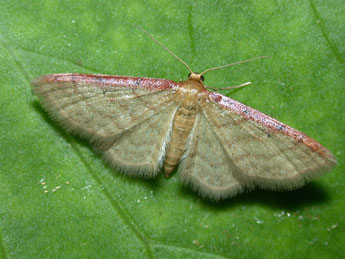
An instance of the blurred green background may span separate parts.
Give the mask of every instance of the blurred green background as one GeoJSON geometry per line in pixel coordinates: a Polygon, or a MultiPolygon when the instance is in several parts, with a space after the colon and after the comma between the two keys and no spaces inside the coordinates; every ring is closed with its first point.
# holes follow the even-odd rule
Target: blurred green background
{"type": "Polygon", "coordinates": [[[345,251],[345,179],[343,158],[345,145],[345,62],[345,6],[342,0],[320,1],[280,1],[276,0],[238,1],[161,1],[51,1],[23,1],[1,0],[0,6],[0,255],[4,258],[191,258],[341,258],[345,251]],[[131,24],[141,25],[191,66],[194,71],[268,54],[271,58],[208,73],[204,82],[211,87],[225,87],[251,81],[252,86],[233,91],[220,91],[225,94],[306,133],[330,149],[338,159],[338,166],[330,173],[296,191],[285,192],[256,191],[218,203],[202,200],[193,192],[180,185],[178,173],[168,180],[161,176],[154,180],[133,179],[119,174],[108,167],[86,142],[69,135],[50,120],[31,92],[30,81],[41,74],[69,72],[96,73],[163,78],[174,80],[186,79],[187,69],[131,24]]]}

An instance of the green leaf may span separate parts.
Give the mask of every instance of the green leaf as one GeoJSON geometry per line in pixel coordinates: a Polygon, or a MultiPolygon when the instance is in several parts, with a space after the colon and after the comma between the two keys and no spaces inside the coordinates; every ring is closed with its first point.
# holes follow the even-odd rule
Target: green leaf
{"type": "Polygon", "coordinates": [[[2,0],[0,4],[0,112],[0,256],[11,258],[212,258],[236,257],[247,258],[338,258],[344,255],[345,189],[344,162],[345,146],[344,35],[345,7],[341,0],[321,1],[161,1],[16,1],[2,0]],[[233,98],[272,116],[304,132],[330,149],[338,157],[338,166],[330,173],[299,190],[288,192],[257,191],[218,203],[203,200],[180,184],[178,173],[167,179],[161,176],[154,180],[134,179],[121,175],[108,167],[86,142],[69,135],[50,119],[31,92],[30,81],[41,74],[68,72],[95,73],[164,78],[175,80],[185,79],[188,72],[185,67],[131,24],[141,25],[197,71],[262,55],[273,56],[271,58],[208,73],[205,85],[216,87],[237,85],[251,80],[252,85],[232,92],[221,92],[233,98]]]}

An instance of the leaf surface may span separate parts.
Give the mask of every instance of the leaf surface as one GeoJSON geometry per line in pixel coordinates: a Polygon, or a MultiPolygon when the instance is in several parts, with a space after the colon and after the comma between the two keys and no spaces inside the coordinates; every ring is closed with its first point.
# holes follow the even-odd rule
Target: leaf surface
{"type": "Polygon", "coordinates": [[[106,1],[1,1],[0,32],[0,197],[0,253],[2,257],[15,258],[99,257],[104,258],[178,258],[279,257],[322,258],[341,257],[344,243],[345,213],[345,178],[343,157],[345,153],[344,78],[345,71],[344,6],[340,0],[324,1],[216,1],[209,3],[202,1],[106,1]],[[188,73],[184,66],[130,24],[139,24],[189,64],[195,71],[263,55],[273,56],[268,60],[262,60],[206,74],[205,84],[214,87],[225,87],[251,81],[252,86],[232,91],[221,92],[304,132],[331,150],[338,159],[338,166],[331,173],[296,191],[286,192],[257,191],[218,203],[202,200],[193,192],[181,186],[178,174],[174,175],[168,180],[161,176],[154,180],[134,179],[114,172],[86,142],[68,134],[51,120],[31,92],[30,81],[39,75],[53,73],[96,73],[184,80],[188,73]]]}

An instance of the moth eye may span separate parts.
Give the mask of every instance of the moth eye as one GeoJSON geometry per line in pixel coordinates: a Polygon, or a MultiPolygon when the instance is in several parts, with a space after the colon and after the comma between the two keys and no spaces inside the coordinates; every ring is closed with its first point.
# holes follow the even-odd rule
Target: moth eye
{"type": "Polygon", "coordinates": [[[204,81],[204,76],[202,74],[200,77],[201,82],[202,81],[204,81]]]}
{"type": "Polygon", "coordinates": [[[191,75],[191,74],[190,72],[188,75],[188,79],[191,75]]]}

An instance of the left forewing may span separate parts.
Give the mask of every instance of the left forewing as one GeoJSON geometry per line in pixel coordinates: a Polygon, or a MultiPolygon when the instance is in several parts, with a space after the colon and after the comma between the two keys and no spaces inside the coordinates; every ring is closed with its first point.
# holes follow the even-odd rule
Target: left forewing
{"type": "Polygon", "coordinates": [[[117,139],[137,125],[149,118],[165,107],[173,104],[174,93],[174,89],[179,84],[169,80],[149,78],[143,78],[116,76],[85,74],[53,74],[40,77],[33,81],[33,91],[39,98],[43,107],[47,110],[53,119],[69,132],[73,133],[89,140],[97,149],[104,150],[112,146],[117,139]]]}

